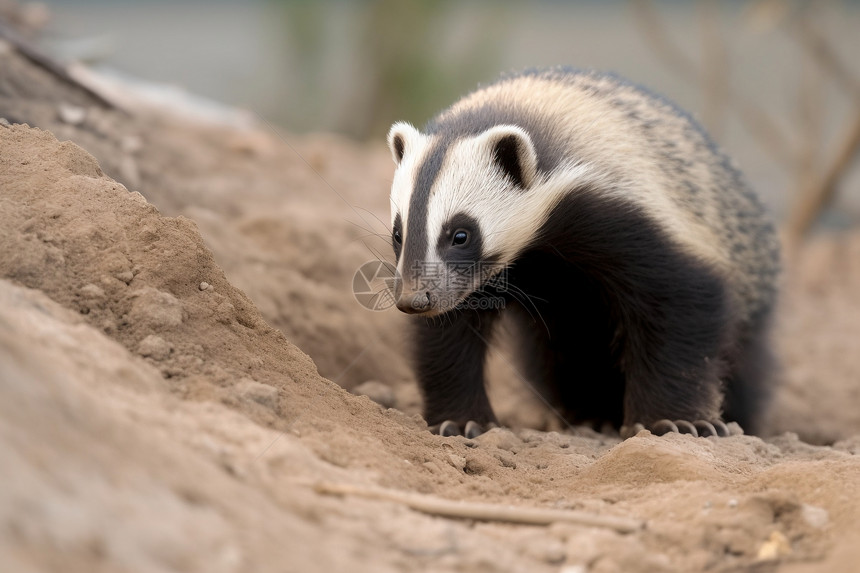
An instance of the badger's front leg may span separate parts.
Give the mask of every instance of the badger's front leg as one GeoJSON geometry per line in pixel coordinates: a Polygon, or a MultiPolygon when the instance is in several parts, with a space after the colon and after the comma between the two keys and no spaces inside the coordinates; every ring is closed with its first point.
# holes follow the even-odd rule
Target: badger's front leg
{"type": "Polygon", "coordinates": [[[484,367],[488,341],[498,313],[472,310],[453,310],[441,316],[431,318],[417,317],[413,323],[412,354],[414,367],[424,402],[424,417],[432,430],[443,435],[463,435],[473,437],[481,433],[497,422],[487,396],[484,384],[484,367]]]}

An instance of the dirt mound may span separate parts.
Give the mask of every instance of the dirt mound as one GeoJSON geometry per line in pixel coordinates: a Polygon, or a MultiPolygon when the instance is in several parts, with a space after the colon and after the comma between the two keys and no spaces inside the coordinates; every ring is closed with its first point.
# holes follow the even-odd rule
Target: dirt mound
{"type": "Polygon", "coordinates": [[[0,128],[0,276],[0,326],[3,474],[0,524],[8,532],[1,550],[16,569],[255,570],[556,570],[563,562],[593,571],[682,571],[743,566],[776,558],[797,564],[829,557],[832,571],[849,560],[860,511],[860,460],[850,453],[858,441],[847,441],[839,449],[808,446],[790,435],[768,441],[742,436],[723,440],[642,435],[624,442],[581,429],[580,435],[496,430],[474,441],[431,437],[418,421],[349,394],[318,375],[311,360],[264,321],[250,300],[226,280],[190,219],[164,217],[140,196],[105,176],[94,159],[80,148],[35,128],[0,128]],[[312,489],[322,481],[410,490],[455,499],[586,511],[592,514],[644,519],[646,529],[626,534],[599,527],[558,523],[547,528],[444,519],[420,514],[392,502],[331,498],[312,489]]]}
{"type": "MultiPolygon", "coordinates": [[[[221,397],[216,389],[229,387],[234,380],[288,384],[292,372],[333,389],[331,384],[317,376],[312,361],[264,321],[247,296],[230,285],[206,248],[194,223],[186,218],[164,218],[142,196],[105,177],[94,158],[72,142],[58,143],[51,134],[16,126],[0,132],[4,152],[0,164],[4,173],[3,202],[4,232],[0,238],[0,273],[20,285],[40,290],[60,304],[86,317],[87,322],[138,354],[148,357],[181,394],[210,399],[221,397]],[[198,377],[204,377],[211,383],[195,384],[198,377]]],[[[277,399],[271,400],[278,413],[282,413],[277,399]]]]}

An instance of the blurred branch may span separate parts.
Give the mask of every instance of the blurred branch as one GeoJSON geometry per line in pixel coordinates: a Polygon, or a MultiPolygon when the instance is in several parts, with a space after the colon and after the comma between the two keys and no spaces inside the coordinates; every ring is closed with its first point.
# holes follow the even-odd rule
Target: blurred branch
{"type": "Polygon", "coordinates": [[[838,183],[846,173],[856,158],[860,157],[860,110],[858,110],[852,125],[847,129],[836,148],[833,158],[820,176],[812,179],[810,184],[799,193],[797,202],[791,210],[785,228],[790,249],[797,245],[811,227],[824,207],[832,201],[838,183]]]}
{"type": "Polygon", "coordinates": [[[841,60],[829,42],[818,33],[808,19],[800,18],[797,23],[797,36],[802,45],[821,67],[826,70],[839,86],[851,97],[860,100],[860,81],[841,60]]]}
{"type": "MultiPolygon", "coordinates": [[[[695,62],[686,56],[682,50],[669,39],[669,35],[653,3],[649,0],[632,0],[632,5],[643,36],[660,59],[680,76],[697,85],[706,84],[695,62]]],[[[776,160],[784,164],[791,164],[797,159],[794,151],[786,142],[788,138],[764,110],[729,87],[728,82],[728,72],[723,79],[725,83],[724,92],[726,102],[734,106],[744,125],[766,151],[776,160]]]]}
{"type": "Polygon", "coordinates": [[[636,16],[635,21],[640,24],[640,29],[658,57],[662,59],[667,66],[683,77],[692,82],[698,82],[699,73],[696,64],[691,60],[669,39],[669,35],[662,22],[652,2],[648,0],[632,0],[632,6],[636,16]]]}
{"type": "MultiPolygon", "coordinates": [[[[820,214],[833,200],[839,183],[854,162],[860,155],[860,81],[841,60],[832,45],[815,28],[809,18],[796,18],[794,33],[797,40],[813,62],[848,94],[855,106],[855,118],[842,135],[832,153],[825,155],[822,161],[827,164],[821,169],[816,169],[815,153],[820,146],[815,140],[808,124],[803,140],[807,146],[805,173],[799,174],[799,190],[796,201],[788,215],[785,227],[786,238],[790,249],[794,248],[808,232],[820,214]]],[[[807,102],[807,113],[819,113],[824,107],[818,95],[815,102],[807,102]]],[[[804,86],[806,92],[821,86],[804,86]]]]}
{"type": "Polygon", "coordinates": [[[703,121],[705,125],[715,138],[720,139],[723,132],[723,116],[728,103],[729,71],[727,57],[727,51],[720,37],[719,28],[720,17],[719,6],[716,0],[703,0],[700,4],[699,9],[701,26],[702,48],[703,57],[702,88],[704,98],[703,115],[703,121]]]}
{"type": "Polygon", "coordinates": [[[640,531],[645,527],[645,521],[617,516],[596,514],[574,510],[461,501],[455,501],[431,496],[375,487],[358,486],[346,483],[318,482],[313,487],[318,494],[342,496],[348,495],[400,504],[420,512],[432,515],[452,518],[537,525],[549,525],[555,523],[572,523],[590,527],[602,527],[625,533],[640,531]]]}
{"type": "Polygon", "coordinates": [[[23,35],[0,16],[0,40],[5,41],[20,54],[36,65],[63,81],[75,86],[101,105],[110,109],[117,109],[125,114],[125,110],[119,105],[115,103],[89,83],[85,83],[82,78],[74,76],[70,73],[68,65],[61,63],[38,48],[32,40],[23,35]]]}
{"type": "Polygon", "coordinates": [[[823,134],[825,110],[824,80],[823,71],[814,57],[805,51],[799,59],[800,82],[796,102],[798,131],[803,134],[798,143],[798,160],[793,169],[796,189],[799,195],[816,185],[821,173],[820,166],[824,138],[823,134]]]}
{"type": "Polygon", "coordinates": [[[784,230],[790,251],[802,240],[827,205],[831,203],[840,182],[860,155],[860,80],[837,54],[830,41],[816,30],[810,17],[817,4],[804,4],[795,15],[790,29],[806,55],[799,92],[797,129],[789,135],[794,137],[790,140],[763,109],[729,86],[729,72],[722,49],[725,45],[712,26],[717,14],[713,0],[701,0],[703,45],[703,70],[676,45],[672,43],[654,4],[649,0],[632,0],[636,18],[646,40],[659,58],[680,76],[701,86],[705,99],[705,118],[715,125],[715,108],[723,97],[739,116],[742,123],[765,150],[791,171],[797,186],[796,201],[788,215],[784,230]],[[821,155],[825,105],[823,94],[824,80],[832,80],[848,94],[855,106],[855,117],[829,154],[821,155]]]}

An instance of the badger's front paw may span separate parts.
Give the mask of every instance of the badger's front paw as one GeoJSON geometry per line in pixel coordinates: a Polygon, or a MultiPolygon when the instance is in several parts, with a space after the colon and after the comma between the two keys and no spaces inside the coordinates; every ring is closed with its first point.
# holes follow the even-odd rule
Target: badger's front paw
{"type": "Polygon", "coordinates": [[[467,421],[463,426],[452,420],[446,420],[439,424],[429,427],[430,431],[443,437],[458,436],[463,436],[469,439],[475,438],[492,428],[497,427],[495,423],[480,424],[472,420],[467,421]]]}
{"type": "Polygon", "coordinates": [[[678,433],[689,434],[695,437],[707,437],[711,436],[726,437],[743,433],[742,429],[736,424],[727,425],[720,420],[699,420],[691,422],[686,420],[674,420],[662,419],[646,426],[640,423],[636,423],[631,426],[622,426],[620,430],[621,438],[626,439],[635,435],[643,429],[648,429],[651,433],[659,436],[668,433],[678,433]]]}

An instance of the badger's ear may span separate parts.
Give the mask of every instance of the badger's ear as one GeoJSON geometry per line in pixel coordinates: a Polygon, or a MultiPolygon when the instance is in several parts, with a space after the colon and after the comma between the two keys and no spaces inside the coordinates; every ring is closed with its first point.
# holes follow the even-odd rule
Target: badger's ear
{"type": "Polygon", "coordinates": [[[493,161],[507,177],[511,179],[515,185],[527,190],[533,183],[537,173],[537,157],[533,143],[527,132],[518,126],[508,125],[500,125],[492,128],[483,133],[480,137],[491,156],[493,161]]]}
{"type": "Polygon", "coordinates": [[[415,141],[421,134],[411,125],[405,122],[397,122],[391,128],[388,134],[387,141],[395,163],[399,165],[410,146],[410,143],[415,141]]]}

